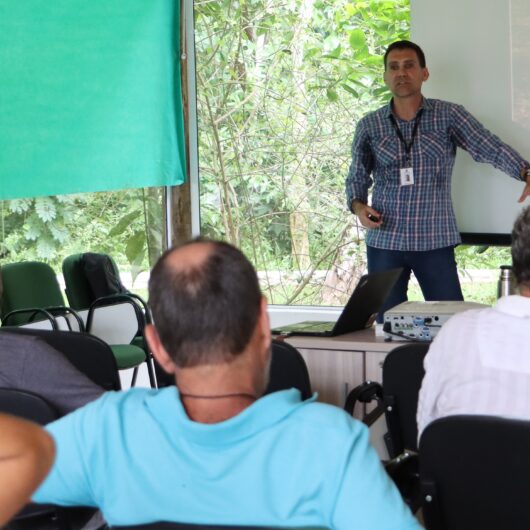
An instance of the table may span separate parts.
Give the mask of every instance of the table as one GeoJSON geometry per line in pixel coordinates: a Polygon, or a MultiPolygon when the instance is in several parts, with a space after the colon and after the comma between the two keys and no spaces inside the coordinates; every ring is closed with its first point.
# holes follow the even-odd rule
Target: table
{"type": "MultiPolygon", "coordinates": [[[[382,375],[382,363],[388,352],[398,346],[400,342],[386,342],[384,338],[376,335],[374,327],[336,337],[312,337],[292,336],[284,339],[299,350],[307,364],[313,390],[319,393],[319,401],[343,407],[346,397],[352,388],[367,380],[381,381],[382,375]]],[[[354,416],[361,417],[363,412],[359,409],[354,416]]]]}

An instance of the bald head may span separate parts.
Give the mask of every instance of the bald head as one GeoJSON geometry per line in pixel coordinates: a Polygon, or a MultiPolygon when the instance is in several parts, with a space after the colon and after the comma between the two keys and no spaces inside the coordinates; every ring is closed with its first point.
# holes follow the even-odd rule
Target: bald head
{"type": "Polygon", "coordinates": [[[169,250],[160,259],[153,269],[149,283],[149,302],[160,341],[176,365],[181,368],[225,362],[242,353],[249,342],[257,323],[262,298],[256,273],[251,264],[239,250],[227,243],[204,240],[195,240],[169,250]]]}

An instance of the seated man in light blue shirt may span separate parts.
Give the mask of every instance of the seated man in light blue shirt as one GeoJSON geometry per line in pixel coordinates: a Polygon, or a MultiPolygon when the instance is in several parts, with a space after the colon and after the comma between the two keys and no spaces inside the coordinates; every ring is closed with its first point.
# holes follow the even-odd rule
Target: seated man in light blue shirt
{"type": "Polygon", "coordinates": [[[261,397],[267,383],[271,338],[266,302],[260,291],[257,276],[251,264],[240,251],[225,243],[197,240],[166,252],[153,269],[149,285],[150,302],[155,324],[145,330],[153,354],[165,370],[173,374],[177,385],[162,390],[136,389],[121,393],[108,393],[103,398],[48,426],[57,446],[57,460],[48,478],[33,498],[38,502],[99,507],[110,525],[132,525],[160,521],[289,527],[324,527],[340,530],[413,530],[420,528],[369,445],[367,428],[339,409],[315,402],[315,397],[301,402],[299,391],[292,389],[261,397]]]}

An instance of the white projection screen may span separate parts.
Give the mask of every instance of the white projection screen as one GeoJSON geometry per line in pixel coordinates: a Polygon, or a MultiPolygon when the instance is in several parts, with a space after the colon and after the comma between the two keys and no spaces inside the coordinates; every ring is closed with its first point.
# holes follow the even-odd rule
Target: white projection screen
{"type": "MultiPolygon", "coordinates": [[[[411,12],[412,22],[411,39],[424,49],[431,78],[424,84],[424,96],[461,103],[489,129],[521,153],[526,159],[530,159],[530,0],[411,0],[411,12]]],[[[465,242],[481,244],[509,244],[509,236],[514,220],[523,206],[517,202],[524,185],[488,165],[474,162],[467,153],[459,149],[453,176],[453,200],[459,228],[465,242]]],[[[530,198],[523,203],[530,206],[530,198]]]]}

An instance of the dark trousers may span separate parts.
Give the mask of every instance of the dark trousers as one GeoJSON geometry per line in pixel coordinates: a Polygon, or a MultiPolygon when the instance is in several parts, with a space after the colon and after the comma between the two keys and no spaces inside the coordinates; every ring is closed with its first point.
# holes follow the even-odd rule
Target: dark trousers
{"type": "Polygon", "coordinates": [[[454,247],[447,247],[426,251],[399,251],[382,249],[367,246],[368,272],[375,272],[400,267],[404,269],[393,289],[386,300],[377,318],[377,322],[383,322],[383,316],[385,311],[407,300],[407,293],[410,276],[412,271],[418,281],[424,297],[426,301],[442,301],[452,300],[459,301],[464,300],[458,276],[454,252],[454,247]]]}

